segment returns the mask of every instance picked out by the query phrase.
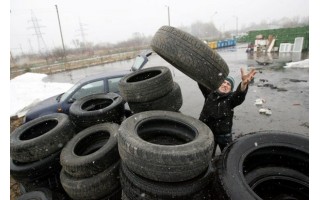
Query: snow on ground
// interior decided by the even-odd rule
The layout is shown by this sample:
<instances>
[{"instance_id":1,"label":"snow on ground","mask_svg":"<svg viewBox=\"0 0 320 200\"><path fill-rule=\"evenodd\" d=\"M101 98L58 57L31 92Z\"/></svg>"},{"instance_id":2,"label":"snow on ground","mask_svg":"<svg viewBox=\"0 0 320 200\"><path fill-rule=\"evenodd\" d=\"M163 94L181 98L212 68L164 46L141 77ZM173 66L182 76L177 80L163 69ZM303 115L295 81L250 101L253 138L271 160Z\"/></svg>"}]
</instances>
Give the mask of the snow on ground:
<instances>
[{"instance_id":1,"label":"snow on ground","mask_svg":"<svg viewBox=\"0 0 320 200\"><path fill-rule=\"evenodd\" d=\"M287 64L283 67L286 68L309 68L309 59L306 59L301 61L295 62L285 63Z\"/></svg>"},{"instance_id":2,"label":"snow on ground","mask_svg":"<svg viewBox=\"0 0 320 200\"><path fill-rule=\"evenodd\" d=\"M62 93L66 91L74 85L67 83L53 83L43 82L42 79L48 76L44 74L32 73L26 73L11 80L10 81L10 116L18 115L19 117L24 115L24 114L30 107L34 105L40 101L52 96Z\"/></svg>"},{"instance_id":3,"label":"snow on ground","mask_svg":"<svg viewBox=\"0 0 320 200\"><path fill-rule=\"evenodd\" d=\"M43 82L42 79L48 76L44 74L32 73L27 73L20 76L16 77L10 81L10 89L11 99L10 112L10 116L18 115L19 117L24 115L26 111L40 101L50 97L64 92L71 88L73 84L63 83L53 83ZM285 68L309 68L309 59L300 61L296 62L286 63Z\"/></svg>"}]
</instances>

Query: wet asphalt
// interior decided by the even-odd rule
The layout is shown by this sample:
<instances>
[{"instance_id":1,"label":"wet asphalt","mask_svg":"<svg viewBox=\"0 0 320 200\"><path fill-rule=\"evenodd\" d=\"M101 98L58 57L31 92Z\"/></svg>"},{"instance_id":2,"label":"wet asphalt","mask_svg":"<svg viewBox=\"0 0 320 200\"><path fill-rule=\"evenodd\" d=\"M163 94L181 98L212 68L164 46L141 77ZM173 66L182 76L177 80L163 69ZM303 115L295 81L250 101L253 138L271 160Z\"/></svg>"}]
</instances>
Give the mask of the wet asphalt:
<instances>
[{"instance_id":1,"label":"wet asphalt","mask_svg":"<svg viewBox=\"0 0 320 200\"><path fill-rule=\"evenodd\" d=\"M289 53L281 54L277 53L260 55L255 53L246 53L245 45L239 45L232 47L216 50L225 61L229 67L230 75L234 77L237 86L241 81L240 70L241 67L249 68L253 67L258 71L253 81L250 85L245 101L239 106L235 108L233 127L234 137L258 131L276 130L309 135L309 68L284 68L285 62L290 62L308 59L308 54L295 54ZM196 82L175 68L159 56L154 54L149 57L149 62L144 67L165 66L170 68L173 76L173 80L179 84L182 92L183 101L183 105L180 111L184 114L198 119L204 103L204 99L198 87ZM89 75L102 72L120 70L129 70L133 62L132 58L131 60L117 62L93 67L74 70L70 72L65 72L48 76L45 81L52 82L60 82L75 83L82 78ZM259 113L260 108L265 108L271 110L272 114L268 115ZM256 98L264 100L262 105L255 105ZM272 64L260 65L255 60L263 61L267 61Z\"/></svg>"}]
</instances>

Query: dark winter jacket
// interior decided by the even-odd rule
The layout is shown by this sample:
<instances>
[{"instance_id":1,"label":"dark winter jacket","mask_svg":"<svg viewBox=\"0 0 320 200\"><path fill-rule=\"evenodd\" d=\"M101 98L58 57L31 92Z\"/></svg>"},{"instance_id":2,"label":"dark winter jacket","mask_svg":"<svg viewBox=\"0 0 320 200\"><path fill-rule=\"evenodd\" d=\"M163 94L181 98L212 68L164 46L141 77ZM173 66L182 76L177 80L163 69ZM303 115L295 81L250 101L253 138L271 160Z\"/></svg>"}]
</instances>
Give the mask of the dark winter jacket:
<instances>
[{"instance_id":1,"label":"dark winter jacket","mask_svg":"<svg viewBox=\"0 0 320 200\"><path fill-rule=\"evenodd\" d=\"M234 108L239 105L244 101L247 93L248 87L245 91L241 92L241 85L239 84L235 92L231 92L227 94L222 94L217 91L210 92L210 90L199 84L199 87L203 94L205 98L205 102L202 110L200 116L199 120L205 123L212 131L214 135L220 135L230 133L232 132L233 118L234 112Z\"/></svg>"}]
</instances>

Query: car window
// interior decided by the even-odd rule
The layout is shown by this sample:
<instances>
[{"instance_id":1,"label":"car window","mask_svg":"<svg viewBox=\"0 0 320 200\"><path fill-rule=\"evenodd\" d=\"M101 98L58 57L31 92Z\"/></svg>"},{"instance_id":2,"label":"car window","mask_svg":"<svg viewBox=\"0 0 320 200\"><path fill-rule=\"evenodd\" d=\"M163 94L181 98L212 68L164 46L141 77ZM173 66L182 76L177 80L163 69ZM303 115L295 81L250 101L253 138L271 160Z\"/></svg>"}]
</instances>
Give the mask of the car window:
<instances>
[{"instance_id":1,"label":"car window","mask_svg":"<svg viewBox=\"0 0 320 200\"><path fill-rule=\"evenodd\" d=\"M119 89L118 84L120 80L122 77L116 77L118 78L114 78L108 79L109 92L114 92L118 93L119 91Z\"/></svg>"},{"instance_id":2,"label":"car window","mask_svg":"<svg viewBox=\"0 0 320 200\"><path fill-rule=\"evenodd\" d=\"M92 82L85 85L80 88L72 97L74 99L79 99L86 96L94 94L103 93L104 93L104 82L103 80L99 80L101 81Z\"/></svg>"}]
</instances>

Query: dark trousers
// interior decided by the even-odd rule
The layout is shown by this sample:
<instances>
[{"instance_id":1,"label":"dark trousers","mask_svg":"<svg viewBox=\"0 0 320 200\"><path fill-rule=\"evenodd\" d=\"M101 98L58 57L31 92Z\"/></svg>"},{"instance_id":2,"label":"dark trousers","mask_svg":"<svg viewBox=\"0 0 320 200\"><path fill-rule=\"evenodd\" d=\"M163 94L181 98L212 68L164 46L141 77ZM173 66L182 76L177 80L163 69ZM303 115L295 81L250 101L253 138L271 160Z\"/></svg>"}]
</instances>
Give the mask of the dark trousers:
<instances>
[{"instance_id":1,"label":"dark trousers","mask_svg":"<svg viewBox=\"0 0 320 200\"><path fill-rule=\"evenodd\" d=\"M214 135L214 148L213 155L214 157L217 145L219 145L219 147L221 151L222 152L225 147L230 143L233 141L232 138L232 134L230 133L226 134L218 135Z\"/></svg>"}]
</instances>

